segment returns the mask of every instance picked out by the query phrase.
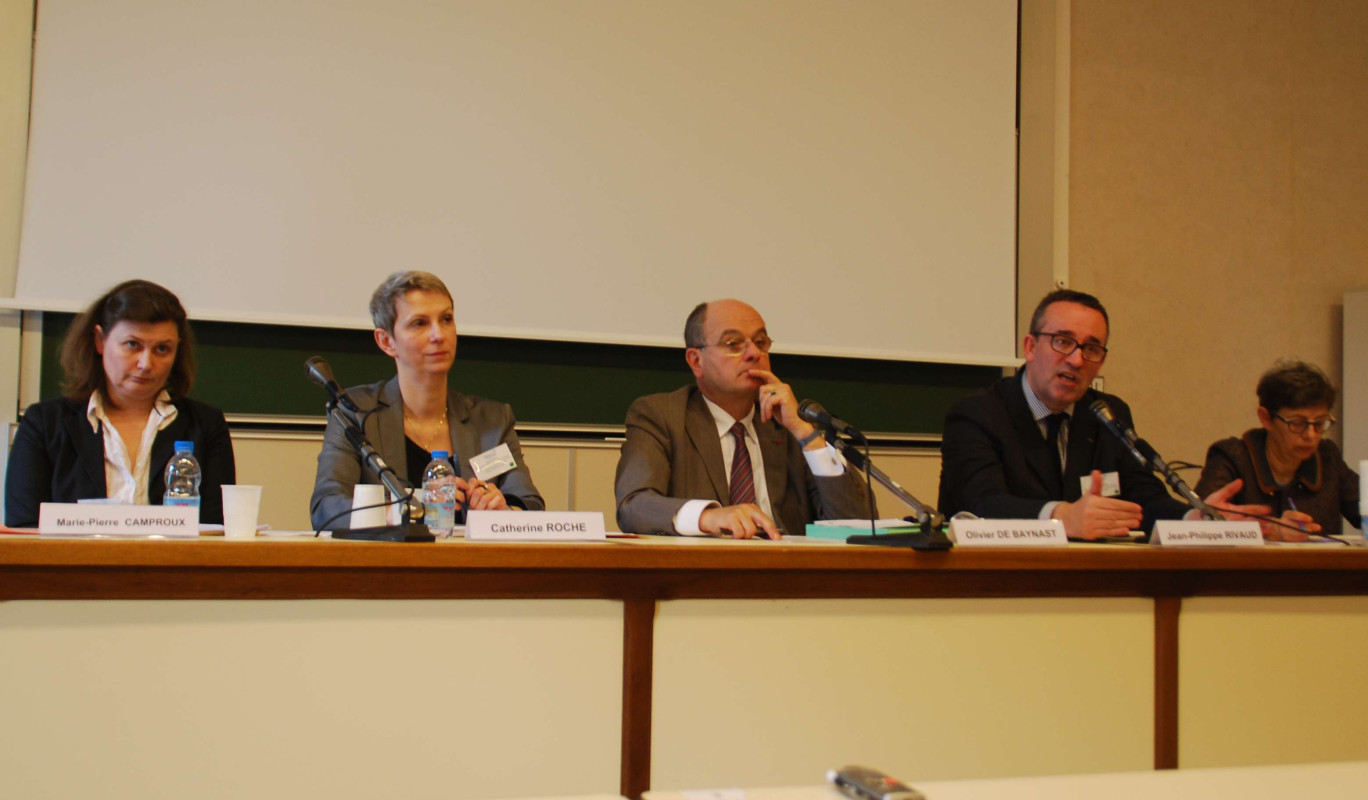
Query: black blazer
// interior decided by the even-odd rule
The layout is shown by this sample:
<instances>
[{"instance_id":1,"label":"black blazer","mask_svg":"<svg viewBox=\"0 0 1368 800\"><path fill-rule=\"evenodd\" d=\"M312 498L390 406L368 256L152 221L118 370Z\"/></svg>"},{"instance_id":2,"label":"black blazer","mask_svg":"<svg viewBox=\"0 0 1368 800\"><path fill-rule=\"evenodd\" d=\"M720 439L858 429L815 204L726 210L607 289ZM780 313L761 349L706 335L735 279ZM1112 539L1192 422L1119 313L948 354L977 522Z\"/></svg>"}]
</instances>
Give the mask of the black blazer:
<instances>
[{"instance_id":1,"label":"black blazer","mask_svg":"<svg viewBox=\"0 0 1368 800\"><path fill-rule=\"evenodd\" d=\"M1118 440L1105 431L1088 408L1098 398L1106 399L1121 426L1133 427L1130 408L1118 397L1090 390L1077 403L1068 428L1068 451L1064 478L1060 479L1052 464L1045 441L1026 401L1020 370L1014 376L1000 379L985 392L959 401L947 415L943 435L939 509L948 516L965 509L983 518L1034 519L1049 501L1075 501L1081 497L1080 478L1095 470L1119 472L1121 497L1143 507L1143 529L1149 532L1155 519L1179 519L1191 508L1170 495L1158 477L1139 465Z\"/></svg>"},{"instance_id":2,"label":"black blazer","mask_svg":"<svg viewBox=\"0 0 1368 800\"><path fill-rule=\"evenodd\" d=\"M103 436L93 430L86 416L87 401L54 398L30 406L23 415L9 455L5 489L5 523L12 527L34 527L38 523L40 502L75 502L79 499L107 497ZM173 400L178 413L170 425L156 434L152 446L148 492L151 504L160 504L165 490L163 473L176 441L195 441L195 455L202 469L200 522L222 524L222 485L235 483L235 463L229 431L221 410L189 399Z\"/></svg>"}]
</instances>

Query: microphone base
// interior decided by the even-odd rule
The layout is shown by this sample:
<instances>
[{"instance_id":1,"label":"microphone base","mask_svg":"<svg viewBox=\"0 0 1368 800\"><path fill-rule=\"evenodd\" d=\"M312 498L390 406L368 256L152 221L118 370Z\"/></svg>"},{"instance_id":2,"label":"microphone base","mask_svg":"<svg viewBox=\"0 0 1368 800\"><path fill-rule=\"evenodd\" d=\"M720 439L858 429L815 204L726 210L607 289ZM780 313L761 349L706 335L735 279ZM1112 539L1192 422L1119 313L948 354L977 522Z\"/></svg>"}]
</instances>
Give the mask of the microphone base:
<instances>
[{"instance_id":1,"label":"microphone base","mask_svg":"<svg viewBox=\"0 0 1368 800\"><path fill-rule=\"evenodd\" d=\"M918 551L931 552L951 550L953 543L942 530L932 529L933 530L908 533L899 533L872 535L854 535L847 537L846 542L850 544L896 547L907 547Z\"/></svg>"},{"instance_id":2,"label":"microphone base","mask_svg":"<svg viewBox=\"0 0 1368 800\"><path fill-rule=\"evenodd\" d=\"M413 523L405 525L394 525L352 529L337 530L332 532L332 538L342 540L368 541L405 542L434 542L436 538L423 523Z\"/></svg>"}]
</instances>

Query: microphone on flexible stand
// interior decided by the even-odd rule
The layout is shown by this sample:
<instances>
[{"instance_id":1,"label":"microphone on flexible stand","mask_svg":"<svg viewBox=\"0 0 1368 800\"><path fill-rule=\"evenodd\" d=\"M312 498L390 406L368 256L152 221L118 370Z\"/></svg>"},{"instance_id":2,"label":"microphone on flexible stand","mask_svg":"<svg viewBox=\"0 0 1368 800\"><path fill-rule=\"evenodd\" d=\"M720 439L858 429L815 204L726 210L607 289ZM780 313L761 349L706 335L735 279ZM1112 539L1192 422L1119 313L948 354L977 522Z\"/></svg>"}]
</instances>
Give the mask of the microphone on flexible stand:
<instances>
[{"instance_id":1,"label":"microphone on flexible stand","mask_svg":"<svg viewBox=\"0 0 1368 800\"><path fill-rule=\"evenodd\" d=\"M1138 437L1130 427L1122 428L1105 399L1099 398L1088 407L1110 433L1121 441L1142 466L1161 475L1172 488L1191 505L1200 511L1204 519L1217 520L1223 519L1222 515L1205 502L1157 452L1148 442Z\"/></svg>"},{"instance_id":2,"label":"microphone on flexible stand","mask_svg":"<svg viewBox=\"0 0 1368 800\"><path fill-rule=\"evenodd\" d=\"M806 399L799 402L798 411L799 417L821 428L848 436L851 440L861 444L867 444L867 440L862 433L852 426L827 411L822 405L810 399Z\"/></svg>"},{"instance_id":3,"label":"microphone on flexible stand","mask_svg":"<svg viewBox=\"0 0 1368 800\"><path fill-rule=\"evenodd\" d=\"M325 389L329 393L330 402L338 403L348 410L354 413L361 413L360 410L344 390L338 385L326 360L319 356L312 356L305 361L306 374L311 380Z\"/></svg>"},{"instance_id":4,"label":"microphone on flexible stand","mask_svg":"<svg viewBox=\"0 0 1368 800\"><path fill-rule=\"evenodd\" d=\"M846 543L888 546L905 546L917 550L937 551L949 549L954 545L944 533L945 521L943 515L934 508L923 503L876 466L853 442L859 442L868 445L867 439L854 427L827 412L821 405L811 400L802 400L799 405L799 416L827 431L826 438L854 468L863 470L869 478L876 480L915 511L913 515L906 518L920 527L920 532L861 535L847 536ZM849 440L841 439L839 434L844 434Z\"/></svg>"},{"instance_id":5,"label":"microphone on flexible stand","mask_svg":"<svg viewBox=\"0 0 1368 800\"><path fill-rule=\"evenodd\" d=\"M355 414L363 413L334 379L329 364L318 355L306 359L306 375L313 381L326 389L330 395L326 407L329 415L341 425L346 438L360 453L362 464L371 468L392 496L399 499L402 509L403 522L398 525L336 530L331 533L334 539L381 541L432 542L435 538L423 523L423 505L415 496L415 492L382 458L366 438L360 424L341 409L345 408ZM341 518L341 513L328 522Z\"/></svg>"}]
</instances>

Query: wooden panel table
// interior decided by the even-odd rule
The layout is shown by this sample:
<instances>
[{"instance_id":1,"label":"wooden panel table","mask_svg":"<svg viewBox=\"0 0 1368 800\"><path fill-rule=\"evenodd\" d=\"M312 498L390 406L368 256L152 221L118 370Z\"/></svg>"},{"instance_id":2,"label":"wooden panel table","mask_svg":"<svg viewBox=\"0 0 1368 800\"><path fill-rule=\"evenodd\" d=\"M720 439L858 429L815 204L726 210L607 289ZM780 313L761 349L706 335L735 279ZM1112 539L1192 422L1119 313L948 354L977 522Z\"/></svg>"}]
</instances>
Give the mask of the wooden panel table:
<instances>
[{"instance_id":1,"label":"wooden panel table","mask_svg":"<svg viewBox=\"0 0 1368 800\"><path fill-rule=\"evenodd\" d=\"M1196 770L1048 776L1010 779L922 782L907 776L896 776L934 800L1055 800L1062 797L1077 800L1152 800L1156 798L1201 798L1205 800L1283 800L1294 796L1324 800L1357 800L1368 794L1368 762L1354 762ZM841 800L845 796L829 785L793 787L772 787L745 789L743 800ZM704 792L651 792L645 800L692 800Z\"/></svg>"},{"instance_id":2,"label":"wooden panel table","mask_svg":"<svg viewBox=\"0 0 1368 800\"><path fill-rule=\"evenodd\" d=\"M109 599L605 599L623 602L621 793L633 798L650 788L653 634L657 603L678 599L1139 597L1154 599L1154 767L1175 768L1178 757L1178 631L1183 598L1201 596L1368 595L1368 550L1320 547L1180 551L1139 546L1073 547L1066 550L982 550L924 554L900 549L750 542L683 545L666 540L616 540L600 544L388 544L279 539L244 543L204 539L189 542L41 539L7 536L0 540L0 600Z\"/></svg>"}]
</instances>

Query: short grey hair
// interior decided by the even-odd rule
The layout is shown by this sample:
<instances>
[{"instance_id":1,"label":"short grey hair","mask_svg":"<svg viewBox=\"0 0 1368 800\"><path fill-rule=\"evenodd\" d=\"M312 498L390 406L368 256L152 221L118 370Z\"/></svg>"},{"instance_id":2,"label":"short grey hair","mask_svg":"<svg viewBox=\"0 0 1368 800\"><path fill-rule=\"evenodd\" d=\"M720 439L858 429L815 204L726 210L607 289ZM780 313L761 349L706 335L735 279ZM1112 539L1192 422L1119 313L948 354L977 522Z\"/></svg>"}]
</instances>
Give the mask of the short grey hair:
<instances>
[{"instance_id":1,"label":"short grey hair","mask_svg":"<svg viewBox=\"0 0 1368 800\"><path fill-rule=\"evenodd\" d=\"M392 334L397 312L396 307L399 298L411 291L424 291L440 293L452 300L452 295L443 282L436 276L430 273L419 271L399 271L388 276L373 293L369 307L374 326Z\"/></svg>"},{"instance_id":2,"label":"short grey hair","mask_svg":"<svg viewBox=\"0 0 1368 800\"><path fill-rule=\"evenodd\" d=\"M708 305L708 301L697 305L687 317L684 331L685 348L700 348L704 346L705 327Z\"/></svg>"}]
</instances>

